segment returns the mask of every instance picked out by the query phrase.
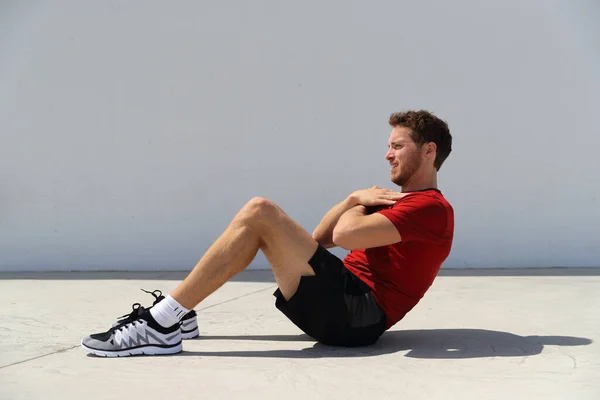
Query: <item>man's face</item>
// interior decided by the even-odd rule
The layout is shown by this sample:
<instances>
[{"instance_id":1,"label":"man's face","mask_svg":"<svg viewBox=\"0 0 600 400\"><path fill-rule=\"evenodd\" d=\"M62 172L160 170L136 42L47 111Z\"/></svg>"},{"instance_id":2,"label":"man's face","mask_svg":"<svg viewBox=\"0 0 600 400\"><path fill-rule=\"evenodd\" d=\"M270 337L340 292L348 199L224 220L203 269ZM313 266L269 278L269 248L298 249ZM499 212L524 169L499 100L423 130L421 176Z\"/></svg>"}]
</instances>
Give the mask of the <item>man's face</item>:
<instances>
[{"instance_id":1,"label":"man's face","mask_svg":"<svg viewBox=\"0 0 600 400\"><path fill-rule=\"evenodd\" d=\"M422 159L421 148L413 141L410 129L401 126L393 127L388 143L388 150L384 158L390 163L390 173L391 181L400 186L404 186L419 169L422 163Z\"/></svg>"}]
</instances>

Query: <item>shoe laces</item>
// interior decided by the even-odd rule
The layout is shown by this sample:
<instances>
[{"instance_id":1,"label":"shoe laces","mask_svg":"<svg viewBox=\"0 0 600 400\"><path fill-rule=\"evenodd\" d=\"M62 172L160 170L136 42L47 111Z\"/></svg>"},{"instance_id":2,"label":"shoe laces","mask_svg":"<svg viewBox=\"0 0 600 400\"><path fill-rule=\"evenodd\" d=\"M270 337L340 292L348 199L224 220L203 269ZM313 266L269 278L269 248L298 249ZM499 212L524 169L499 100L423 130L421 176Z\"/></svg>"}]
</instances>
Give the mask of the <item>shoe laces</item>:
<instances>
[{"instance_id":1,"label":"shoe laces","mask_svg":"<svg viewBox=\"0 0 600 400\"><path fill-rule=\"evenodd\" d=\"M122 330L123 327L131 322L134 326L140 314L142 314L146 309L139 303L134 303L132 306L132 312L124 315L118 318L117 322L113 328L115 330L117 329Z\"/></svg>"},{"instance_id":2,"label":"shoe laces","mask_svg":"<svg viewBox=\"0 0 600 400\"><path fill-rule=\"evenodd\" d=\"M113 327L113 331L118 330L122 330L129 324L135 325L140 315L147 309L139 303L134 303L132 306L132 312L119 317ZM160 290L149 291L142 289L141 290L147 293L152 294L155 299L152 306L156 305L159 302L164 298Z\"/></svg>"},{"instance_id":3,"label":"shoe laces","mask_svg":"<svg viewBox=\"0 0 600 400\"><path fill-rule=\"evenodd\" d=\"M155 299L154 303L153 301L153 306L157 304L159 302L164 299L164 296L162 295L162 291L158 290L155 290L151 292L143 289L140 289L143 291L152 295ZM156 294L157 293L159 294Z\"/></svg>"}]
</instances>

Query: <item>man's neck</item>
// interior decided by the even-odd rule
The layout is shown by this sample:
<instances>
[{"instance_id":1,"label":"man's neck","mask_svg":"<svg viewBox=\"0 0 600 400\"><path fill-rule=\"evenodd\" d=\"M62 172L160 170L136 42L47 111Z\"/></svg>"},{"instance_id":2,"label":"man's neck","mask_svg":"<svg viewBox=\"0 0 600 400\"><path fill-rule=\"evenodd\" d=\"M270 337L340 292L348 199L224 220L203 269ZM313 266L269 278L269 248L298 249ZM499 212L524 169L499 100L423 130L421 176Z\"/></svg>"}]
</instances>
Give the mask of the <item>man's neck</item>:
<instances>
[{"instance_id":1,"label":"man's neck","mask_svg":"<svg viewBox=\"0 0 600 400\"><path fill-rule=\"evenodd\" d=\"M430 189L437 189L437 174L433 174L425 179L417 179L413 181L406 183L402 188L402 192L410 192L423 190Z\"/></svg>"}]
</instances>

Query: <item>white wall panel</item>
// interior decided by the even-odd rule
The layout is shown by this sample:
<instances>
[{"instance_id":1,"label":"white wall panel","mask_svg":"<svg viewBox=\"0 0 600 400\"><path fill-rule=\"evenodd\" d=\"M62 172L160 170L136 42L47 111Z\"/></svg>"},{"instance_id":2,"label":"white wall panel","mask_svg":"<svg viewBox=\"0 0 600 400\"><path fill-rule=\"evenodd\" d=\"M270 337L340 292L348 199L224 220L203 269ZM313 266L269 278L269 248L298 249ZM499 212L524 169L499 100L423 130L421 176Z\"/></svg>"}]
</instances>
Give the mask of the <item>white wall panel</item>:
<instances>
[{"instance_id":1,"label":"white wall panel","mask_svg":"<svg viewBox=\"0 0 600 400\"><path fill-rule=\"evenodd\" d=\"M333 1L326 2L230 1L129 2L29 1L0 3L0 270L190 269L242 205L255 195L274 200L310 232L329 208L353 190L376 185L391 187L384 155L389 131L386 118L392 111L426 107L448 121L454 138L454 150L440 172L439 185L456 211L455 244L445 267L600 266L600 179L598 107L600 103L600 8L595 1L377 1ZM251 267L267 267L261 255Z\"/></svg>"}]
</instances>

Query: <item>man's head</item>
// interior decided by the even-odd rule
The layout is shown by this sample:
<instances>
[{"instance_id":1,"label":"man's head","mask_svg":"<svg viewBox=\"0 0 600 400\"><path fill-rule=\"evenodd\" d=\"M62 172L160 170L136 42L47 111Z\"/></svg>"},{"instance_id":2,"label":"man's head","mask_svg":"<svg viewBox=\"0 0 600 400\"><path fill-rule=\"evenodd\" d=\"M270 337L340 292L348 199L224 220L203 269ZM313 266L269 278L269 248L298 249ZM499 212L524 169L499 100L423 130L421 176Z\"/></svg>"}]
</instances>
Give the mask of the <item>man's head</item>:
<instances>
[{"instance_id":1,"label":"man's head","mask_svg":"<svg viewBox=\"0 0 600 400\"><path fill-rule=\"evenodd\" d=\"M447 123L425 110L397 112L390 115L389 124L393 128L389 139L388 148L385 158L391 163L391 180L398 185L402 186L418 177L424 177L439 170L451 151L452 139Z\"/></svg>"}]
</instances>

